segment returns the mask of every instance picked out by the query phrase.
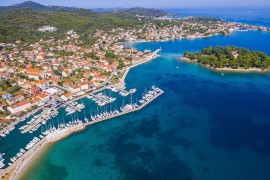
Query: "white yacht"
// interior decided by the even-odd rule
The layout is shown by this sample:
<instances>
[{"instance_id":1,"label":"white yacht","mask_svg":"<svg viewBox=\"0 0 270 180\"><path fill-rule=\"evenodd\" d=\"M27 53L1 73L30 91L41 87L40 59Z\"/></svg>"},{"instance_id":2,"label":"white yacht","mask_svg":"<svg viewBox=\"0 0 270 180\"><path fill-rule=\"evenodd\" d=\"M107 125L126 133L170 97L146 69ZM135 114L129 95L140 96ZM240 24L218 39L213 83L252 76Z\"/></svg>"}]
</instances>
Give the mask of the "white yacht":
<instances>
[{"instance_id":1,"label":"white yacht","mask_svg":"<svg viewBox=\"0 0 270 180\"><path fill-rule=\"evenodd\" d=\"M0 169L4 167L5 166L4 162L5 158L4 160L3 156L5 154L1 154L0 152Z\"/></svg>"}]
</instances>

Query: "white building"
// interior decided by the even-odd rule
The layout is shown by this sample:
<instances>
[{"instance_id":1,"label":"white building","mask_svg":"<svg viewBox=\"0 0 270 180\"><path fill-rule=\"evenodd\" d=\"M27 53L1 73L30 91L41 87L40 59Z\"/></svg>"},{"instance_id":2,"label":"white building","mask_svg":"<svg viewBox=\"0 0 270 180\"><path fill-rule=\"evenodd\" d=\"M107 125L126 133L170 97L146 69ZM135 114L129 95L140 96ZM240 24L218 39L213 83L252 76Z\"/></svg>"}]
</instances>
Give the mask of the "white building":
<instances>
[{"instance_id":1,"label":"white building","mask_svg":"<svg viewBox=\"0 0 270 180\"><path fill-rule=\"evenodd\" d=\"M53 32L57 31L57 28L50 26L44 26L40 28L39 27L38 31L45 32Z\"/></svg>"},{"instance_id":2,"label":"white building","mask_svg":"<svg viewBox=\"0 0 270 180\"><path fill-rule=\"evenodd\" d=\"M26 110L32 106L31 102L29 100L25 100L23 101L22 101L13 105L12 105L7 108L11 113L11 114L15 114L21 112L21 111L25 111Z\"/></svg>"}]
</instances>

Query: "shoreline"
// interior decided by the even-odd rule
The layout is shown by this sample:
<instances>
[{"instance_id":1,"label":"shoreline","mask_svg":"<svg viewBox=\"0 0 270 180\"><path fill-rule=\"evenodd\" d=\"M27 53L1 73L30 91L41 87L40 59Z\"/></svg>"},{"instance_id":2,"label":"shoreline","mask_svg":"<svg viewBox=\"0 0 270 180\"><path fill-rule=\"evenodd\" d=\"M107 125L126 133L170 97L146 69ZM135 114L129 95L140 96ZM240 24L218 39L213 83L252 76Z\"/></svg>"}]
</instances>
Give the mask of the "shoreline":
<instances>
[{"instance_id":1,"label":"shoreline","mask_svg":"<svg viewBox=\"0 0 270 180\"><path fill-rule=\"evenodd\" d=\"M48 146L64 139L75 133L80 132L86 129L90 124L86 125L84 125L70 130L63 136L56 138L47 139L47 136L37 143L33 148L29 150L24 154L15 162L11 165L4 169L0 169L0 177L2 177L9 173L12 173L10 174L9 175L10 179L18 179L22 178L25 174L25 173L37 159L39 159ZM125 87L125 79L130 69L145 63L153 60L159 56L157 53L162 49L158 49L151 56L144 59L140 60L136 63L131 65L132 66L127 67L123 75L118 83L111 85ZM72 102L80 99L86 97L88 93L85 94L69 101L67 102ZM90 93L95 93L100 91L106 89L106 87L102 87L104 88L97 89ZM111 119L115 118L113 117L114 118L109 118Z\"/></svg>"},{"instance_id":2,"label":"shoreline","mask_svg":"<svg viewBox=\"0 0 270 180\"><path fill-rule=\"evenodd\" d=\"M252 68L246 69L242 68L234 69L226 67L227 68L215 68L208 66L210 65L205 65L197 62L197 60L191 60L188 58L183 56L182 55L179 59L186 62L192 63L196 63L204 67L214 71L221 72L227 72L244 73L254 72L259 73L268 73L270 70L270 69L264 70L257 68Z\"/></svg>"},{"instance_id":3,"label":"shoreline","mask_svg":"<svg viewBox=\"0 0 270 180\"><path fill-rule=\"evenodd\" d=\"M224 34L220 33L216 33L204 36L190 37L183 37L175 38L160 40L148 40L140 39L132 41L127 41L122 44L129 43L134 44L139 43L156 42L165 42L177 40L194 40L199 39L210 38L214 36L228 36L232 34L234 32L239 32L256 31L261 31L257 29L249 29L243 30L239 29L236 29L232 30L228 33ZM262 31L265 32L269 32L270 34L270 31Z\"/></svg>"},{"instance_id":4,"label":"shoreline","mask_svg":"<svg viewBox=\"0 0 270 180\"><path fill-rule=\"evenodd\" d=\"M12 179L23 179L25 175L26 177L27 175L27 170L28 170L44 155L53 144L54 143L46 142L43 144L42 144L32 156L24 162L25 163L21 165L21 168L17 169L15 173L14 175L13 173Z\"/></svg>"}]
</instances>

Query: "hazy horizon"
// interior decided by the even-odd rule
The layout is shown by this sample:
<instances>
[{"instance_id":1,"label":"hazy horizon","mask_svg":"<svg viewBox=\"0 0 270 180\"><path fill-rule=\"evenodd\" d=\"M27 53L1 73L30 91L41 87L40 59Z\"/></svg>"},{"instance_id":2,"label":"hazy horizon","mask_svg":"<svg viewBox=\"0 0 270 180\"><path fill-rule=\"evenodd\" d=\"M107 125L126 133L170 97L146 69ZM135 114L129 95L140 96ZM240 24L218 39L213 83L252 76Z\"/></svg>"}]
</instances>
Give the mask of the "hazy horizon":
<instances>
[{"instance_id":1,"label":"hazy horizon","mask_svg":"<svg viewBox=\"0 0 270 180\"><path fill-rule=\"evenodd\" d=\"M205 0L203 5L200 0L191 0L189 1L185 0L181 1L177 0L168 0L165 2L162 0L133 0L132 2L124 0L113 1L111 0L101 0L97 2L89 2L81 1L81 2L70 0L57 0L59 1L51 0L34 0L34 2L44 5L66 6L66 7L89 8L87 9L104 8L126 8L137 7L154 8L167 9L190 8L231 8L235 7L240 8L259 8L270 7L270 0L258 0L255 2L252 0L228 0L223 2L212 0ZM8 6L25 2L25 0L4 0L0 2L0 6Z\"/></svg>"}]
</instances>

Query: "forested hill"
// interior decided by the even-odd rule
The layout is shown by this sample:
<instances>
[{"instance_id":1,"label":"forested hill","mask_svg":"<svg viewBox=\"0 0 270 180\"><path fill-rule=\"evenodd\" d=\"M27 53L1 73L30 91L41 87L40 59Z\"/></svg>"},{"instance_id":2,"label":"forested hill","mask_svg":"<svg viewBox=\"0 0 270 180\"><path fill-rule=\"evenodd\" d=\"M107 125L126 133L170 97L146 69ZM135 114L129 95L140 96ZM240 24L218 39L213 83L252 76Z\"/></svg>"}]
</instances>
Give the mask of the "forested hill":
<instances>
[{"instance_id":1,"label":"forested hill","mask_svg":"<svg viewBox=\"0 0 270 180\"><path fill-rule=\"evenodd\" d=\"M236 47L232 46L232 47L228 46L224 47L220 46L218 46L214 48L211 47L203 48L201 52L193 53L184 52L184 57L188 58L192 61L196 61L199 63L215 68L228 68L235 69L242 68L247 69L252 68L256 68L264 70L268 70L270 67L270 58L266 53L257 51L253 51L243 48Z\"/></svg>"},{"instance_id":2,"label":"forested hill","mask_svg":"<svg viewBox=\"0 0 270 180\"><path fill-rule=\"evenodd\" d=\"M53 34L55 39L56 38L63 36L65 32L72 29L81 34L88 38L86 35L98 30L105 30L103 31L111 30L115 28L124 28L124 29L137 27L147 21L152 17L161 16L168 14L161 10L138 8L133 8L125 10L106 12L95 12L87 9L63 7L59 6L46 6L30 1L28 1L21 4L11 5L13 6L0 7L0 42L13 42L17 40L30 41L34 41L43 37L45 33L38 32L37 29L43 26L52 26L57 28L57 32ZM138 18L137 15L146 16L143 18ZM46 33L48 36L50 33ZM86 39L82 36L85 41Z\"/></svg>"},{"instance_id":3,"label":"forested hill","mask_svg":"<svg viewBox=\"0 0 270 180\"><path fill-rule=\"evenodd\" d=\"M53 26L58 28L57 33L54 33L54 37L59 36L71 29L72 29L82 34L88 34L97 30L110 30L114 28L127 28L127 27L131 28L142 22L139 22L137 18L119 13L97 13L89 10L81 9L71 10L73 11L60 10L53 12L47 12L35 11L31 9L19 9L17 10L11 11L0 15L0 42L13 42L16 40L36 40L44 35L44 33L38 32L37 29L42 26L48 25Z\"/></svg>"},{"instance_id":4,"label":"forested hill","mask_svg":"<svg viewBox=\"0 0 270 180\"><path fill-rule=\"evenodd\" d=\"M47 6L37 3L36 3L32 1L27 1L20 4L16 4L9 6L0 6L0 13L2 13L15 10L27 8L37 11L51 11L66 10L75 10L76 8L60 6Z\"/></svg>"}]
</instances>

